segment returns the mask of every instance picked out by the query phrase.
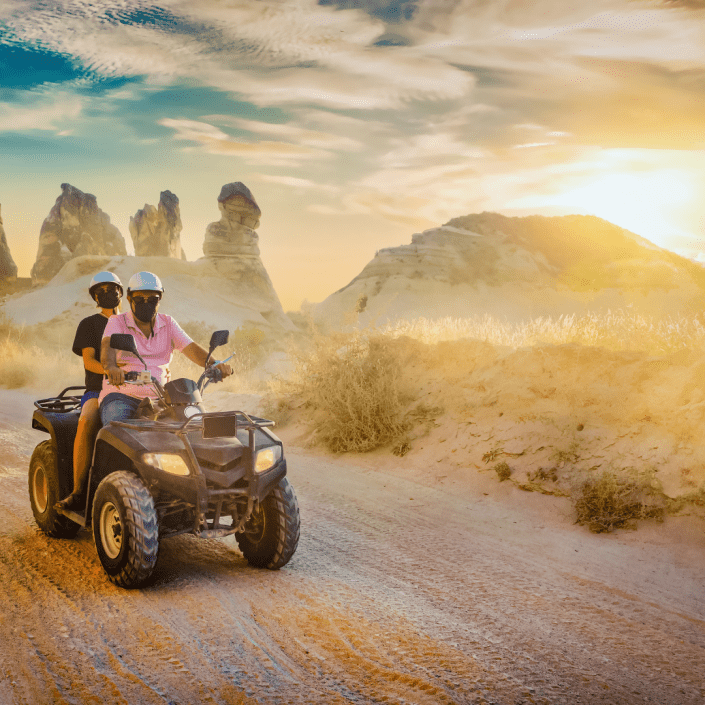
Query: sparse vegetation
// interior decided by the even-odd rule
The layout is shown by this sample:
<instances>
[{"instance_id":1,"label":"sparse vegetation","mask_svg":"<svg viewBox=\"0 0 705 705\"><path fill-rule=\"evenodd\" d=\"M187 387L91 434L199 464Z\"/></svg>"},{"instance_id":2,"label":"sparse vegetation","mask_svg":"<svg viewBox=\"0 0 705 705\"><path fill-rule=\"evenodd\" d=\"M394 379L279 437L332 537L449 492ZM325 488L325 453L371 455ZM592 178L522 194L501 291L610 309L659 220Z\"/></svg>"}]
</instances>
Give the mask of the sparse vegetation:
<instances>
[{"instance_id":1,"label":"sparse vegetation","mask_svg":"<svg viewBox=\"0 0 705 705\"><path fill-rule=\"evenodd\" d=\"M527 473L527 479L531 482L549 481L554 483L558 481L557 467L546 468L540 467L536 471Z\"/></svg>"},{"instance_id":2,"label":"sparse vegetation","mask_svg":"<svg viewBox=\"0 0 705 705\"><path fill-rule=\"evenodd\" d=\"M497 457L503 453L503 449L498 447L484 453L482 457L483 462L487 463L491 462L497 458Z\"/></svg>"},{"instance_id":3,"label":"sparse vegetation","mask_svg":"<svg viewBox=\"0 0 705 705\"><path fill-rule=\"evenodd\" d=\"M574 465L579 460L579 456L577 444L573 441L568 448L562 449L556 449L551 456L551 459L555 461L559 466L570 465Z\"/></svg>"},{"instance_id":4,"label":"sparse vegetation","mask_svg":"<svg viewBox=\"0 0 705 705\"><path fill-rule=\"evenodd\" d=\"M0 311L0 387L15 389L26 387L47 390L47 395L60 392L63 387L83 384L83 369L81 359L71 353L70 349L57 351L49 348L44 348L32 343L29 333L25 327L16 325Z\"/></svg>"},{"instance_id":5,"label":"sparse vegetation","mask_svg":"<svg viewBox=\"0 0 705 705\"><path fill-rule=\"evenodd\" d=\"M507 480L511 477L512 472L512 468L504 461L503 461L496 464L493 468L497 475L500 482Z\"/></svg>"},{"instance_id":6,"label":"sparse vegetation","mask_svg":"<svg viewBox=\"0 0 705 705\"><path fill-rule=\"evenodd\" d=\"M554 317L539 317L525 321L514 323L485 314L462 319L450 318L435 320L420 318L410 321L398 321L380 328L381 333L392 337L407 336L430 344L448 340L475 339L495 345L519 348L542 344L560 344L575 343L615 350L643 351L651 354L658 355L694 347L705 348L705 327L700 319L675 316L656 319L623 309L602 313L573 314Z\"/></svg>"},{"instance_id":7,"label":"sparse vegetation","mask_svg":"<svg viewBox=\"0 0 705 705\"><path fill-rule=\"evenodd\" d=\"M384 445L397 442L400 451L408 424L404 412L408 398L404 391L401 373L403 366L394 340L387 336L356 331L327 337L316 336L308 349L294 351L295 371L288 379L276 381L277 388L273 390L277 400L269 400L269 408L281 414L294 406L303 410L317 440L333 452L365 452Z\"/></svg>"},{"instance_id":8,"label":"sparse vegetation","mask_svg":"<svg viewBox=\"0 0 705 705\"><path fill-rule=\"evenodd\" d=\"M267 343L265 333L256 327L246 327L231 331L228 344L215 350L213 354L216 359L225 359L232 354L233 356L228 362L233 369L233 374L217 386L218 390L240 392L255 390L259 385L255 373L257 366L261 364L272 349L272 345ZM191 378L201 373L184 355L175 354L171 364L172 378L184 377ZM186 323L183 327L185 332L196 342L207 350L213 329L201 323Z\"/></svg>"},{"instance_id":9,"label":"sparse vegetation","mask_svg":"<svg viewBox=\"0 0 705 705\"><path fill-rule=\"evenodd\" d=\"M576 514L576 523L587 526L594 533L610 532L618 528L635 528L638 520L650 518L662 519L664 512L664 501L646 480L636 480L621 476L612 471L603 471L599 475L582 481L573 491L573 501Z\"/></svg>"}]
</instances>

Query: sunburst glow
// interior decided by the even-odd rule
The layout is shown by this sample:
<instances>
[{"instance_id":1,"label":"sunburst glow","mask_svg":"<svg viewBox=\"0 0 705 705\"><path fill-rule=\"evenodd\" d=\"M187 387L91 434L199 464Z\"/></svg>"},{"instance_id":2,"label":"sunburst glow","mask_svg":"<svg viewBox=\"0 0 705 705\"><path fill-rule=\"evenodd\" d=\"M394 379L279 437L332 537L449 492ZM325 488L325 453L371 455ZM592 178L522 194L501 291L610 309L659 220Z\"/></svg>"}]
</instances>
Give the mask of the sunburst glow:
<instances>
[{"instance_id":1,"label":"sunburst glow","mask_svg":"<svg viewBox=\"0 0 705 705\"><path fill-rule=\"evenodd\" d=\"M579 211L593 214L638 234L658 244L666 245L669 235L681 234L681 230L674 224L677 212L690 204L695 196L695 188L687 173L677 170L662 170L657 172L643 173L614 173L600 177L563 193L550 200L548 205L563 206Z\"/></svg>"}]
</instances>

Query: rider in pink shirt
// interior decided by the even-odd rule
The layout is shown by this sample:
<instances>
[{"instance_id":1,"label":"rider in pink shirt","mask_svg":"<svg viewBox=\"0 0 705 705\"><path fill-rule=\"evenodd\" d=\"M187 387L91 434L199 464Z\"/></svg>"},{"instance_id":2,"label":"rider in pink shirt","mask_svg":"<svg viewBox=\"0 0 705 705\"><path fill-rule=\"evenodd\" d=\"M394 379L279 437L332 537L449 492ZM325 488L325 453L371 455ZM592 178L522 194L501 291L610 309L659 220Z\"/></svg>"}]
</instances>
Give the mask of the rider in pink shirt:
<instances>
[{"instance_id":1,"label":"rider in pink shirt","mask_svg":"<svg viewBox=\"0 0 705 705\"><path fill-rule=\"evenodd\" d=\"M157 397L152 387L125 383L124 373L130 371L142 371L144 367L137 357L129 352L117 351L110 347L110 336L114 333L128 333L133 335L137 350L148 366L150 374L163 384L169 381L170 375L169 366L175 350L179 350L196 364L205 367L209 353L189 337L172 317L157 312L164 289L158 277L151 272L138 272L128 282L127 299L130 305L130 311L111 317L105 329L101 344L101 362L107 373L99 399L101 419L104 426L111 421L130 419L144 396ZM225 377L233 373L229 364L222 363L217 366Z\"/></svg>"},{"instance_id":2,"label":"rider in pink shirt","mask_svg":"<svg viewBox=\"0 0 705 705\"><path fill-rule=\"evenodd\" d=\"M112 317L105 329L104 336L108 338L114 333L128 333L133 335L137 350L148 367L150 375L156 378L163 385L171 379L169 367L175 350L182 351L193 342L172 317L161 313L155 313L153 332L148 338L139 327L131 310ZM126 382L119 386L112 385L106 378L99 399L100 403L110 393L119 393L140 398L147 396L157 398L156 391L150 386L134 385ZM116 351L116 363L123 373L143 370L144 366L135 355L124 351Z\"/></svg>"}]
</instances>

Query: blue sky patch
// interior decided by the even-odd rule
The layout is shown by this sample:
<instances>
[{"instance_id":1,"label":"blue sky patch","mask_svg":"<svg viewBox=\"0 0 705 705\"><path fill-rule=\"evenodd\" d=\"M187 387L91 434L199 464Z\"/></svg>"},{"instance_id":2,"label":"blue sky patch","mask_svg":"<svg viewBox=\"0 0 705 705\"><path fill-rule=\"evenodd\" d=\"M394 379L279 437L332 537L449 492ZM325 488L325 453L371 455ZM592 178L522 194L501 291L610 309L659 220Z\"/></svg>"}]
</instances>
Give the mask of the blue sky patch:
<instances>
[{"instance_id":1,"label":"blue sky patch","mask_svg":"<svg viewBox=\"0 0 705 705\"><path fill-rule=\"evenodd\" d=\"M32 49L23 46L0 44L0 88L9 88L24 89L47 83L60 83L74 80L87 76L86 72L79 67L69 58L60 54Z\"/></svg>"},{"instance_id":2,"label":"blue sky patch","mask_svg":"<svg viewBox=\"0 0 705 705\"><path fill-rule=\"evenodd\" d=\"M417 0L375 0L371 2L368 0L319 0L318 4L322 6L330 6L334 5L341 9L359 9L364 11L372 16L392 24L398 23L412 19L416 8Z\"/></svg>"},{"instance_id":3,"label":"blue sky patch","mask_svg":"<svg viewBox=\"0 0 705 705\"><path fill-rule=\"evenodd\" d=\"M62 54L40 50L17 44L10 45L0 43L0 100L13 100L14 95L25 96L24 91L49 83L54 84L70 83L80 79L89 79L85 83L72 85L72 89L79 93L92 95L120 88L128 83L140 81L139 77L104 77L83 68L77 62Z\"/></svg>"}]
</instances>

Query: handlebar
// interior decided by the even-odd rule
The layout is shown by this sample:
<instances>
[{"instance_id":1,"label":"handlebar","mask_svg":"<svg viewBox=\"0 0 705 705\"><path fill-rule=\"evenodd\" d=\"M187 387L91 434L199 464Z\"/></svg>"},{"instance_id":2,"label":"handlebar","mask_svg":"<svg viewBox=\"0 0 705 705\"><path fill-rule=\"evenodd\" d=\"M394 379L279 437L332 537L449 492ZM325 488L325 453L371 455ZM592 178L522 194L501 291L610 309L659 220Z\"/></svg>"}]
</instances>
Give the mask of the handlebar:
<instances>
[{"instance_id":1,"label":"handlebar","mask_svg":"<svg viewBox=\"0 0 705 705\"><path fill-rule=\"evenodd\" d=\"M140 384L149 384L155 382L154 378L150 375L148 370L141 371L129 371L124 373L124 378L125 382L130 382Z\"/></svg>"}]
</instances>

